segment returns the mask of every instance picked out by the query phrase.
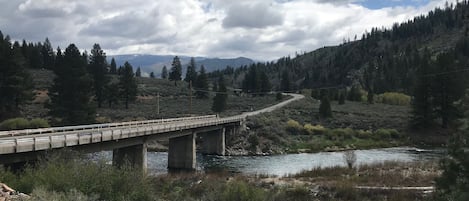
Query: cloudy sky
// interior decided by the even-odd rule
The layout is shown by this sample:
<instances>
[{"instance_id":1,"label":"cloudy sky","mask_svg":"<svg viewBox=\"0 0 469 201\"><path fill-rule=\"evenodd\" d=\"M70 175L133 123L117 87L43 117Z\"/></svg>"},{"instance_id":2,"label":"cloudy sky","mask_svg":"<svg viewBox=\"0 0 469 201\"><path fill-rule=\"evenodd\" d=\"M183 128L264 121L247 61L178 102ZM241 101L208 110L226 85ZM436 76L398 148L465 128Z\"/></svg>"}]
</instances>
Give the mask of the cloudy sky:
<instances>
[{"instance_id":1,"label":"cloudy sky","mask_svg":"<svg viewBox=\"0 0 469 201\"><path fill-rule=\"evenodd\" d=\"M242 56L264 61L271 60L284 56L293 55L297 52L311 51L320 47L339 44L345 39L353 39L355 35L361 36L364 31L375 27L390 26L395 22L401 22L420 14L424 14L436 7L443 7L446 0L134 0L128 1L102 0L0 0L0 30L15 40L42 41L48 36L54 47L64 47L73 42L82 50L91 48L94 43L99 43L108 55L121 54L148 54L200 56L227 58Z\"/></svg>"}]
</instances>

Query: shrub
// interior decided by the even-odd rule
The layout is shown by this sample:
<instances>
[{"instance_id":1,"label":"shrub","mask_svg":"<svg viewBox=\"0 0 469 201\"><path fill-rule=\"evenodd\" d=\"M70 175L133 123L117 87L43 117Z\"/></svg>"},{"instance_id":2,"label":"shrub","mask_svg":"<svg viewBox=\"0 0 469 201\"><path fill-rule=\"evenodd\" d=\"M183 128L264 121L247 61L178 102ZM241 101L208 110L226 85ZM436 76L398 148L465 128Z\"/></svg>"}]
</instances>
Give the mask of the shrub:
<instances>
[{"instance_id":1,"label":"shrub","mask_svg":"<svg viewBox=\"0 0 469 201\"><path fill-rule=\"evenodd\" d=\"M0 124L0 129L5 130L11 130L24 129L29 127L29 121L23 118L13 118L15 119L10 119L6 120L1 123Z\"/></svg>"},{"instance_id":2,"label":"shrub","mask_svg":"<svg viewBox=\"0 0 469 201\"><path fill-rule=\"evenodd\" d=\"M348 151L347 150L344 154L344 159L349 169L352 169L354 166L356 162L357 158L355 152L352 150Z\"/></svg>"},{"instance_id":3,"label":"shrub","mask_svg":"<svg viewBox=\"0 0 469 201\"><path fill-rule=\"evenodd\" d=\"M355 131L353 129L349 128L338 128L340 129L335 129L331 130L330 135L329 133L329 138L330 140L334 140L336 141L341 140L352 139L355 133Z\"/></svg>"},{"instance_id":4,"label":"shrub","mask_svg":"<svg viewBox=\"0 0 469 201\"><path fill-rule=\"evenodd\" d=\"M374 132L374 136L378 138L384 139L397 138L399 137L399 132L395 129L379 129Z\"/></svg>"},{"instance_id":5,"label":"shrub","mask_svg":"<svg viewBox=\"0 0 469 201\"><path fill-rule=\"evenodd\" d=\"M308 134L323 134L326 130L327 129L320 125L318 125L314 126L310 124L305 124L303 130L304 128L304 131Z\"/></svg>"},{"instance_id":6,"label":"shrub","mask_svg":"<svg viewBox=\"0 0 469 201\"><path fill-rule=\"evenodd\" d=\"M289 120L287 123L287 125L286 130L292 134L300 134L302 132L303 128L297 121L293 120Z\"/></svg>"},{"instance_id":7,"label":"shrub","mask_svg":"<svg viewBox=\"0 0 469 201\"><path fill-rule=\"evenodd\" d=\"M368 139L372 138L373 134L369 131L362 130L358 130L356 133L356 137L357 137L361 139Z\"/></svg>"},{"instance_id":8,"label":"shrub","mask_svg":"<svg viewBox=\"0 0 469 201\"><path fill-rule=\"evenodd\" d=\"M47 128L51 126L49 124L46 120L38 118L34 118L36 119L32 119L29 123L28 129L29 128Z\"/></svg>"},{"instance_id":9,"label":"shrub","mask_svg":"<svg viewBox=\"0 0 469 201\"><path fill-rule=\"evenodd\" d=\"M276 100L279 101L283 99L283 97L282 93L278 92L276 95Z\"/></svg>"},{"instance_id":10,"label":"shrub","mask_svg":"<svg viewBox=\"0 0 469 201\"><path fill-rule=\"evenodd\" d=\"M332 112L329 98L326 96L324 96L321 100L321 102L319 108L319 113L320 117L324 118L328 118L332 117Z\"/></svg>"},{"instance_id":11,"label":"shrub","mask_svg":"<svg viewBox=\"0 0 469 201\"><path fill-rule=\"evenodd\" d=\"M390 92L385 92L387 93L379 94L376 98L376 102L386 104L393 105L397 105L406 106L410 105L411 99L411 97L402 93Z\"/></svg>"},{"instance_id":12,"label":"shrub","mask_svg":"<svg viewBox=\"0 0 469 201\"><path fill-rule=\"evenodd\" d=\"M230 201L242 201L261 200L266 200L266 194L262 189L250 186L245 182L243 181L234 181L232 182L227 184L227 185L222 194L222 198L219 200Z\"/></svg>"}]
</instances>

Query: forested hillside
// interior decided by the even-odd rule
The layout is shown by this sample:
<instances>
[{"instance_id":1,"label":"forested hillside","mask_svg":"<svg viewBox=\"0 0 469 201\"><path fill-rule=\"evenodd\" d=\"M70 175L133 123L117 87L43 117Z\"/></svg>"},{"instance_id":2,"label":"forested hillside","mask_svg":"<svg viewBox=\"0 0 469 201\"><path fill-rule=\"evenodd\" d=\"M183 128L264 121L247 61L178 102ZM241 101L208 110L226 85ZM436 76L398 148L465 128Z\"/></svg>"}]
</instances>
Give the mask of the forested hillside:
<instances>
[{"instance_id":1,"label":"forested hillside","mask_svg":"<svg viewBox=\"0 0 469 201\"><path fill-rule=\"evenodd\" d=\"M427 14L402 23L396 23L390 28L374 28L370 31L365 32L360 38L345 40L340 46L325 47L293 57L283 57L274 62L259 63L244 67L241 72L236 72L231 69L219 72L234 76L238 82L234 84L241 88L243 78L238 78L239 75L250 72L249 68L255 68L260 72L266 72L273 85L273 89L278 90L307 88L340 87L359 85L368 91L372 90L375 93L382 93L388 91L398 91L412 94L419 76L419 67L426 64L427 60L436 61L439 54L449 52L458 53L458 65L448 67L460 69L465 67L464 59L467 55L469 24L469 4L466 0L455 5L447 4L445 8L437 8ZM425 73L437 73L449 70L436 68ZM282 86L282 79L288 81L286 86Z\"/></svg>"}]
</instances>

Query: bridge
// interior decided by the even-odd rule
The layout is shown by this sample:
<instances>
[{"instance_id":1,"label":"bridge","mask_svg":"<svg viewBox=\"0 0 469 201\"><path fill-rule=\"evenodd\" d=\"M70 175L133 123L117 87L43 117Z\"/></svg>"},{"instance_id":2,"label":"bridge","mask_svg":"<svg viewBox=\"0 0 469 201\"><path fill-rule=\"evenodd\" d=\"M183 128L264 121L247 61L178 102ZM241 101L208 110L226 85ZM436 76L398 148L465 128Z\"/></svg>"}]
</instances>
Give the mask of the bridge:
<instances>
[{"instance_id":1,"label":"bridge","mask_svg":"<svg viewBox=\"0 0 469 201\"><path fill-rule=\"evenodd\" d=\"M146 170L147 142L160 139L169 139L168 156L168 169L196 169L196 136L202 137L201 153L210 154L225 155L225 134L238 132L244 120L244 116L239 116L219 118L215 115L178 118L103 124L35 129L30 129L14 131L6 131L0 132L0 164L15 164L37 159L42 154L49 150L68 147L85 152L95 152L107 150L113 150L113 165L120 166L128 162L131 166Z\"/></svg>"},{"instance_id":2,"label":"bridge","mask_svg":"<svg viewBox=\"0 0 469 201\"><path fill-rule=\"evenodd\" d=\"M234 135L240 131L246 117L272 111L293 101L304 98L304 95L290 94L293 98L260 110L229 117L221 118L215 115L152 120L88 125L7 131L0 131L0 163L15 168L15 164L23 165L25 161L37 160L39 156L46 154L50 150L69 148L84 152L97 152L107 150L113 150L113 166L129 165L147 171L147 142L162 139L169 139L168 154L168 169L196 169L196 141L197 135L201 141L199 152L206 154L225 155L225 134Z\"/></svg>"}]
</instances>

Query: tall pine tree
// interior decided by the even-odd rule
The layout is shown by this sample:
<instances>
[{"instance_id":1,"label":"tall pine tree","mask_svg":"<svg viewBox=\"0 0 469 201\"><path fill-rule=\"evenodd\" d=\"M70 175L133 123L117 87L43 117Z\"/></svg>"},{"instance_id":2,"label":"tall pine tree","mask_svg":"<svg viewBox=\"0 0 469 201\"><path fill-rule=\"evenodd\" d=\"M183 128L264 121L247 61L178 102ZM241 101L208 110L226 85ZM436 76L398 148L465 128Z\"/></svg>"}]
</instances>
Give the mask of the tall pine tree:
<instances>
[{"instance_id":1,"label":"tall pine tree","mask_svg":"<svg viewBox=\"0 0 469 201\"><path fill-rule=\"evenodd\" d=\"M196 84L195 83L197 76L197 69L195 61L196 60L192 57L189 64L187 68L186 75L184 81L188 82L188 83L192 82L192 84Z\"/></svg>"},{"instance_id":2,"label":"tall pine tree","mask_svg":"<svg viewBox=\"0 0 469 201\"><path fill-rule=\"evenodd\" d=\"M134 78L133 67L127 62L125 62L122 72L119 78L119 89L120 96L125 104L125 108L128 109L129 105L129 103L134 101L136 100L137 92L137 84L135 76Z\"/></svg>"},{"instance_id":3,"label":"tall pine tree","mask_svg":"<svg viewBox=\"0 0 469 201\"><path fill-rule=\"evenodd\" d=\"M110 79L107 75L107 65L106 56L104 52L101 48L99 44L95 44L94 43L92 51L91 49L91 54L89 66L89 71L93 78L94 82L95 99L96 99L98 106L98 108L101 108L102 104L105 100L105 86L109 84Z\"/></svg>"},{"instance_id":4,"label":"tall pine tree","mask_svg":"<svg viewBox=\"0 0 469 201\"><path fill-rule=\"evenodd\" d=\"M169 80L174 81L175 85L177 85L177 81L179 81L181 80L182 72L182 67L181 62L178 56L175 56L172 63L172 67L170 72L169 75Z\"/></svg>"},{"instance_id":5,"label":"tall pine tree","mask_svg":"<svg viewBox=\"0 0 469 201\"><path fill-rule=\"evenodd\" d=\"M194 86L196 88L196 92L195 93L197 98L202 99L208 98L208 94L209 86L206 73L205 71L205 67L202 65Z\"/></svg>"},{"instance_id":6,"label":"tall pine tree","mask_svg":"<svg viewBox=\"0 0 469 201\"><path fill-rule=\"evenodd\" d=\"M161 78L164 79L168 79L168 71L166 66L163 66L161 74Z\"/></svg>"},{"instance_id":7,"label":"tall pine tree","mask_svg":"<svg viewBox=\"0 0 469 201\"><path fill-rule=\"evenodd\" d=\"M109 72L111 73L109 74L117 74L117 66L116 62L114 58L112 58L111 61L110 68Z\"/></svg>"},{"instance_id":8,"label":"tall pine tree","mask_svg":"<svg viewBox=\"0 0 469 201\"><path fill-rule=\"evenodd\" d=\"M213 97L212 111L219 113L225 110L227 105L227 100L228 96L227 93L227 89L225 85L223 76L222 74L219 78L218 83L217 92L214 98Z\"/></svg>"},{"instance_id":9,"label":"tall pine tree","mask_svg":"<svg viewBox=\"0 0 469 201\"><path fill-rule=\"evenodd\" d=\"M50 113L55 119L55 123L62 125L67 125L86 124L93 123L95 119L95 109L92 105L92 100L93 90L92 92L93 81L87 72L86 67L86 63L77 47L73 44L70 44L66 49L63 56L61 54L60 49L58 50L55 71L56 77L49 93L51 98Z\"/></svg>"}]
</instances>

